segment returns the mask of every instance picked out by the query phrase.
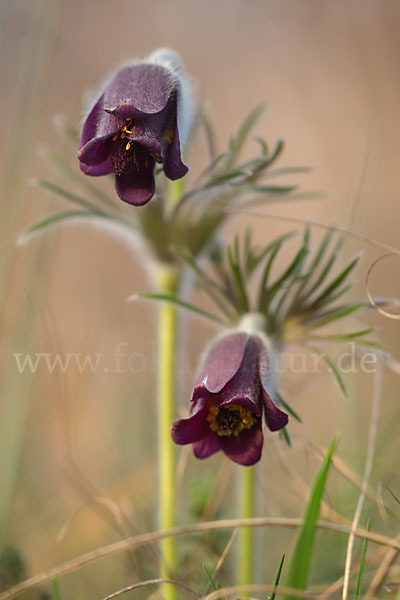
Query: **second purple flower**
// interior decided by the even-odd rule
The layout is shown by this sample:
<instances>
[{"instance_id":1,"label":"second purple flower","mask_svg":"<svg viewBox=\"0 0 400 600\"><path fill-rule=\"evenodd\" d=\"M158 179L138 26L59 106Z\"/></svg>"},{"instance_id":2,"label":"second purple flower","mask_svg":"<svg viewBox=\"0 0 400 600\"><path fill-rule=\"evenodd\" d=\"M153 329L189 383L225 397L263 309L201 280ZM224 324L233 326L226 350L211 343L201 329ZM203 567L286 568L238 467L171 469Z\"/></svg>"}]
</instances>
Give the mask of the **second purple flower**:
<instances>
[{"instance_id":1,"label":"second purple flower","mask_svg":"<svg viewBox=\"0 0 400 600\"><path fill-rule=\"evenodd\" d=\"M176 444L193 444L194 455L199 458L205 458L221 450L234 462L247 466L256 463L261 457L263 442L263 417L270 431L282 429L288 422L288 416L276 406L272 398L273 392L271 357L267 343L262 336L241 331L224 335L210 346L198 375L192 398L189 418L176 420L172 428L172 437Z\"/></svg>"}]
</instances>

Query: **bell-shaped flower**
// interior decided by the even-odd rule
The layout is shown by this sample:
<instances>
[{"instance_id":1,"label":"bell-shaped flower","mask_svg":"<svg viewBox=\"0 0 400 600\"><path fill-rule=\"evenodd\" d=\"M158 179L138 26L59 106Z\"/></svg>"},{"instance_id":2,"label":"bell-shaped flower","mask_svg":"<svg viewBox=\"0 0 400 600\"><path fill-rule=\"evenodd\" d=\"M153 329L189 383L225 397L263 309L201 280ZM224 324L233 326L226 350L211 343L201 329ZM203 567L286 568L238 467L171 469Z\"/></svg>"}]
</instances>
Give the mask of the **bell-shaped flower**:
<instances>
[{"instance_id":1,"label":"bell-shaped flower","mask_svg":"<svg viewBox=\"0 0 400 600\"><path fill-rule=\"evenodd\" d=\"M275 431L285 427L288 422L288 415L279 409L273 400L274 392L272 352L267 340L263 335L238 331L226 334L212 343L207 351L198 375L192 397L189 417L175 421L171 432L174 442L178 444L193 444L194 455L199 458L205 458L221 450L233 461L242 465L251 465L257 462L261 457L263 442L263 418L270 430Z\"/></svg>"},{"instance_id":2,"label":"bell-shaped flower","mask_svg":"<svg viewBox=\"0 0 400 600\"><path fill-rule=\"evenodd\" d=\"M181 159L181 143L190 128L192 107L191 89L176 53L166 49L160 49L151 54L147 60L122 67L105 84L99 97L87 116L82 129L78 157L82 171L87 175L98 176L114 173L116 190L122 200L134 205L145 205L152 197L155 191L154 170L156 163L162 164L166 176L173 181L182 177L189 171Z\"/></svg>"}]
</instances>

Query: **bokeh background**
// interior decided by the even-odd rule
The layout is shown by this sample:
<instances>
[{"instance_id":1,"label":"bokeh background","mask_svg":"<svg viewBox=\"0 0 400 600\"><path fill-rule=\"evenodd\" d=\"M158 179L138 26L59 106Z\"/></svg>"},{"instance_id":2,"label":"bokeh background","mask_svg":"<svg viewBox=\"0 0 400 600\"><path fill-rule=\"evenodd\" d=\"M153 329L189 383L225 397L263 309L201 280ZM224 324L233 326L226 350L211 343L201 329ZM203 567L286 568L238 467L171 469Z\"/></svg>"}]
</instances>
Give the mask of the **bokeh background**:
<instances>
[{"instance_id":1,"label":"bokeh background","mask_svg":"<svg viewBox=\"0 0 400 600\"><path fill-rule=\"evenodd\" d=\"M83 95L124 59L148 55L155 47L168 46L179 52L195 83L198 97L215 124L219 149L225 149L231 134L254 105L266 100L270 107L255 131L272 143L281 136L287 144L279 165L313 165L313 173L297 178L303 190L325 190L326 199L272 205L258 212L337 224L392 246L399 247L400 7L398 0L178 0L142 2L135 0L0 0L1 229L0 278L1 331L0 348L0 544L11 544L24 557L27 573L34 574L78 554L128 535L156 528L157 517L155 380L156 306L125 303L126 296L150 289L144 268L145 256L103 232L84 227L58 229L19 248L15 245L19 233L38 218L68 205L32 183L32 178L48 179L65 187L66 179L50 164L46 153L52 147L77 171L76 150L59 132L62 121L79 126ZM316 447L325 447L334 431L341 431L339 455L357 474L363 470L373 374L348 374L349 399L345 399L330 374L300 376L288 372L281 385L305 423L291 427L295 447L286 449L270 436L258 474L260 516L301 515L307 489L319 459ZM232 472L220 455L200 464L191 459L190 451L180 455L181 522L234 515ZM156 548L130 556L124 555L84 569L59 581L62 597L100 598L140 576L156 575ZM373 485L383 482L399 495L398 455L399 377L387 368ZM95 373L70 366L65 373L39 368L36 373L19 373L13 353L102 353L102 368ZM215 329L186 316L178 402L184 414L198 354ZM212 569L228 534L181 542L181 557L189 576L203 589L208 585L201 566L204 559ZM265 550L259 564L259 581L270 581L281 552L290 548L293 531L267 531L259 535ZM334 472L325 498L344 519L352 519L358 490ZM400 298L399 259L393 257L379 264L371 277L372 293ZM226 237L250 225L260 243L295 225L237 214L225 231ZM329 533L329 548L338 549L333 560L323 543L314 583L341 576L346 539ZM354 297L365 297L364 278L369 264L382 252L362 241L351 239L345 244L345 258L362 251L363 264L357 275ZM399 323L371 313L366 318L396 358L399 354ZM192 173L197 174L206 161L205 141L200 136L189 159ZM386 522L369 506L375 529L397 535L398 522L393 516ZM113 353L121 342L132 364L115 374ZM399 515L397 503L387 495L384 500ZM99 183L112 194L112 182L106 179ZM226 568L224 583L232 582L232 572ZM223 473L214 489L214 473Z\"/></svg>"}]
</instances>

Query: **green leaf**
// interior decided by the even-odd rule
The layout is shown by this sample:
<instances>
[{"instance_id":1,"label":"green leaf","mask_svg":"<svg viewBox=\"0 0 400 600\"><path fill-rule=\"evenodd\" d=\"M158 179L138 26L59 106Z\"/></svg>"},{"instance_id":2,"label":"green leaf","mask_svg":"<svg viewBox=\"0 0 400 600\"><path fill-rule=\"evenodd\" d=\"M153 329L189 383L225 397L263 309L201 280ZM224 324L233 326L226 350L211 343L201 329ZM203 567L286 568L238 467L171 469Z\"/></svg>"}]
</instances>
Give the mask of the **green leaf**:
<instances>
[{"instance_id":1,"label":"green leaf","mask_svg":"<svg viewBox=\"0 0 400 600\"><path fill-rule=\"evenodd\" d=\"M314 257L309 266L308 269L310 276L304 279L303 283L299 287L293 299L292 303L292 307L296 305L301 304L306 293L302 295L303 289L304 291L311 278L318 268L321 261L330 242L333 232L332 230L329 230L323 238Z\"/></svg>"},{"instance_id":2,"label":"green leaf","mask_svg":"<svg viewBox=\"0 0 400 600\"><path fill-rule=\"evenodd\" d=\"M327 325L333 322L348 316L366 307L367 303L364 302L360 303L350 304L338 307L329 311L312 316L308 319L305 319L302 324L308 329L314 329L322 327Z\"/></svg>"},{"instance_id":3,"label":"green leaf","mask_svg":"<svg viewBox=\"0 0 400 600\"><path fill-rule=\"evenodd\" d=\"M276 257L284 241L282 238L281 238L268 247L268 253L272 252L265 266L261 279L258 302L258 307L260 312L263 312L263 308L266 301L267 286L269 281L270 273Z\"/></svg>"},{"instance_id":4,"label":"green leaf","mask_svg":"<svg viewBox=\"0 0 400 600\"><path fill-rule=\"evenodd\" d=\"M111 199L99 188L90 181L90 178L85 175L75 168L72 168L59 154L52 150L50 150L48 154L50 161L63 173L71 179L77 182L80 186L84 188L96 198L109 207L115 207L115 205Z\"/></svg>"},{"instance_id":5,"label":"green leaf","mask_svg":"<svg viewBox=\"0 0 400 600\"><path fill-rule=\"evenodd\" d=\"M280 186L262 186L254 185L250 186L250 190L259 193L273 195L283 195L288 194L293 191L299 187L296 185Z\"/></svg>"},{"instance_id":6,"label":"green leaf","mask_svg":"<svg viewBox=\"0 0 400 600\"><path fill-rule=\"evenodd\" d=\"M214 591L218 591L220 588L220 586L215 583L212 575L207 567L205 563L203 563L203 568L209 580L211 586Z\"/></svg>"},{"instance_id":7,"label":"green leaf","mask_svg":"<svg viewBox=\"0 0 400 600\"><path fill-rule=\"evenodd\" d=\"M90 212L103 215L105 214L102 210L92 203L83 198L64 189L59 186L45 180L38 180L38 185L54 193L59 196L80 206L86 209Z\"/></svg>"},{"instance_id":8,"label":"green leaf","mask_svg":"<svg viewBox=\"0 0 400 600\"><path fill-rule=\"evenodd\" d=\"M284 283L294 275L298 274L308 254L309 250L307 245L303 245L297 253L294 259L287 268L282 275L269 289L265 289L264 291L262 303L260 307L260 312L265 313L268 309L271 302L276 294L280 290Z\"/></svg>"},{"instance_id":9,"label":"green leaf","mask_svg":"<svg viewBox=\"0 0 400 600\"><path fill-rule=\"evenodd\" d=\"M227 247L227 256L228 262L238 293L239 301L240 301L243 312L248 312L250 308L243 277L240 266L239 261L235 262L232 255L232 251L230 247ZM236 245L236 254L238 260L238 249Z\"/></svg>"},{"instance_id":10,"label":"green leaf","mask_svg":"<svg viewBox=\"0 0 400 600\"><path fill-rule=\"evenodd\" d=\"M61 600L57 579L53 578L51 580L50 578L50 582L52 593L52 600Z\"/></svg>"},{"instance_id":11,"label":"green leaf","mask_svg":"<svg viewBox=\"0 0 400 600\"><path fill-rule=\"evenodd\" d=\"M224 302L228 302L236 312L236 306L229 294L216 282L212 279L208 277L191 256L180 252L180 256L185 263L193 272L196 276L198 282L204 290L219 308L223 314L227 316L229 320L233 320L233 316L231 311Z\"/></svg>"},{"instance_id":12,"label":"green leaf","mask_svg":"<svg viewBox=\"0 0 400 600\"><path fill-rule=\"evenodd\" d=\"M71 219L76 218L84 218L93 217L92 213L81 211L67 211L61 212L48 216L38 221L26 229L21 236L21 240L24 241L32 235L37 233L42 230L57 224L62 221Z\"/></svg>"},{"instance_id":13,"label":"green leaf","mask_svg":"<svg viewBox=\"0 0 400 600\"><path fill-rule=\"evenodd\" d=\"M289 404L284 400L280 394L276 392L277 400L278 398L278 403L296 420L301 423L302 423L302 419L301 418Z\"/></svg>"},{"instance_id":14,"label":"green leaf","mask_svg":"<svg viewBox=\"0 0 400 600\"><path fill-rule=\"evenodd\" d=\"M335 290L342 284L352 271L355 267L359 261L360 257L355 257L345 268L325 289L312 303L311 306L312 307L318 306L323 300L328 298L334 290Z\"/></svg>"},{"instance_id":15,"label":"green leaf","mask_svg":"<svg viewBox=\"0 0 400 600\"><path fill-rule=\"evenodd\" d=\"M260 104L253 109L247 117L241 126L238 133L234 139L232 145L233 159L236 157L242 148L250 132L265 111L268 105L264 104Z\"/></svg>"},{"instance_id":16,"label":"green leaf","mask_svg":"<svg viewBox=\"0 0 400 600\"><path fill-rule=\"evenodd\" d=\"M354 597L356 598L360 597L363 574L365 565L366 556L368 541L367 539L364 539L361 554L359 571L358 573L356 587ZM368 519L366 526L366 531L370 531L370 520Z\"/></svg>"},{"instance_id":17,"label":"green leaf","mask_svg":"<svg viewBox=\"0 0 400 600\"><path fill-rule=\"evenodd\" d=\"M213 127L212 123L206 111L202 110L199 115L200 122L203 126L206 137L210 158L213 161L217 155L216 148L216 144L215 131Z\"/></svg>"},{"instance_id":18,"label":"green leaf","mask_svg":"<svg viewBox=\"0 0 400 600\"><path fill-rule=\"evenodd\" d=\"M285 167L277 169L269 170L267 176L269 178L291 175L292 174L297 174L308 173L313 171L313 167L305 167L300 166L298 167Z\"/></svg>"},{"instance_id":19,"label":"green leaf","mask_svg":"<svg viewBox=\"0 0 400 600\"><path fill-rule=\"evenodd\" d=\"M147 294L138 294L138 298L160 301L168 302L176 305L180 307L196 313L211 320L220 324L225 324L223 320L212 314L190 303L186 302L175 296L170 295L166 294L149 293Z\"/></svg>"},{"instance_id":20,"label":"green leaf","mask_svg":"<svg viewBox=\"0 0 400 600\"><path fill-rule=\"evenodd\" d=\"M275 578L274 583L274 587L276 588L279 584L280 579L282 571L285 558L285 553L283 553ZM272 593L268 595L267 600L275 600L276 596L276 592L274 590Z\"/></svg>"},{"instance_id":21,"label":"green leaf","mask_svg":"<svg viewBox=\"0 0 400 600\"><path fill-rule=\"evenodd\" d=\"M279 437L285 441L290 448L292 446L291 439L287 430L287 427L282 428L284 429L279 430Z\"/></svg>"},{"instance_id":22,"label":"green leaf","mask_svg":"<svg viewBox=\"0 0 400 600\"><path fill-rule=\"evenodd\" d=\"M327 262L318 276L315 282L310 289L307 290L305 295L309 297L321 286L330 272L338 255L344 240L341 236L337 242Z\"/></svg>"},{"instance_id":23,"label":"green leaf","mask_svg":"<svg viewBox=\"0 0 400 600\"><path fill-rule=\"evenodd\" d=\"M335 435L331 442L312 486L309 499L306 508L302 524L298 532L295 544L292 553L285 581L285 585L292 588L302 590L306 589L317 524L322 500L333 453L337 444L337 438ZM293 596L287 595L281 600L293 600Z\"/></svg>"},{"instance_id":24,"label":"green leaf","mask_svg":"<svg viewBox=\"0 0 400 600\"><path fill-rule=\"evenodd\" d=\"M327 364L334 376L343 394L347 397L347 390L345 386L344 382L338 369L334 363L326 353L321 353L320 355Z\"/></svg>"}]
</instances>

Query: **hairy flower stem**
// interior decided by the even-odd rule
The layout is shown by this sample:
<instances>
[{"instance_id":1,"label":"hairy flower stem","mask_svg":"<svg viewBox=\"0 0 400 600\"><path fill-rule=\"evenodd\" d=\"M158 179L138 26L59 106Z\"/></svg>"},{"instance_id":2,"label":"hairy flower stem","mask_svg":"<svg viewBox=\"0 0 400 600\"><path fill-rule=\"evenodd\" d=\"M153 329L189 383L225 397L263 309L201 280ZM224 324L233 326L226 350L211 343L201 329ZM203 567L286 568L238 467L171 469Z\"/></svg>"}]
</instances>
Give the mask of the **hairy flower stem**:
<instances>
[{"instance_id":1,"label":"hairy flower stem","mask_svg":"<svg viewBox=\"0 0 400 600\"><path fill-rule=\"evenodd\" d=\"M244 527L239 531L238 538L237 567L237 580L238 585L247 585L252 583L253 567L254 559L253 555L254 535L254 528ZM244 519L254 517L255 493L255 466L251 467L241 467L239 475L239 518Z\"/></svg>"},{"instance_id":2,"label":"hairy flower stem","mask_svg":"<svg viewBox=\"0 0 400 600\"><path fill-rule=\"evenodd\" d=\"M159 530L166 530L175 527L175 509L176 505L175 490L175 446L170 435L170 429L174 418L175 394L175 364L177 329L177 321L176 308L171 304L166 302L161 305L159 317L158 352L158 429L159 451ZM161 559L161 578L169 578L176 570L176 540L171 537L160 541ZM179 283L179 273L174 267L165 267L159 272L158 286L161 293L170 294L176 294ZM177 596L175 586L162 585L162 594L165 600L175 600Z\"/></svg>"}]
</instances>

